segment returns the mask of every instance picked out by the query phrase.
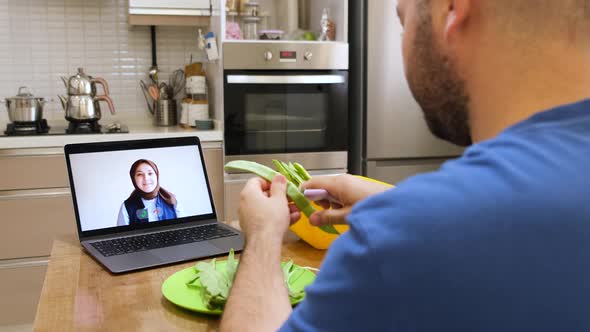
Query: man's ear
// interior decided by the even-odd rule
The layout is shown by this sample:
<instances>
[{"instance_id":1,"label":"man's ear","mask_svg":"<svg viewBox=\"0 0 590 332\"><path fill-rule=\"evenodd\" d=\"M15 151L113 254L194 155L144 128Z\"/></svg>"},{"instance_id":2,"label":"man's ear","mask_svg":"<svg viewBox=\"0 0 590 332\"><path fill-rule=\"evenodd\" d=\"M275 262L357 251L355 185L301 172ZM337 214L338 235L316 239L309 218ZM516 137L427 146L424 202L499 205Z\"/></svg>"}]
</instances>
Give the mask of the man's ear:
<instances>
[{"instance_id":1,"label":"man's ear","mask_svg":"<svg viewBox=\"0 0 590 332\"><path fill-rule=\"evenodd\" d=\"M448 0L448 4L444 34L445 40L450 40L460 29L464 27L471 13L472 7L472 0Z\"/></svg>"}]
</instances>

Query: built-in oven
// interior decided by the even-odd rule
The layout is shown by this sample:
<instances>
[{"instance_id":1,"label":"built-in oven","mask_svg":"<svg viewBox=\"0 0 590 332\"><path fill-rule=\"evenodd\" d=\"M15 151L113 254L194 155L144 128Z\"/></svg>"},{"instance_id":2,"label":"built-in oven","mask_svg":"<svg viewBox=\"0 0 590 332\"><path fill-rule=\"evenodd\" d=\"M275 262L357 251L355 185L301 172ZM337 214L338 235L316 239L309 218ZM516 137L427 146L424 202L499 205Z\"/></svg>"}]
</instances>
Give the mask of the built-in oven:
<instances>
[{"instance_id":1,"label":"built-in oven","mask_svg":"<svg viewBox=\"0 0 590 332\"><path fill-rule=\"evenodd\" d=\"M226 161L244 159L272 165L272 159L300 162L309 169L346 169L348 143L348 45L344 43L228 43L224 44L224 107L225 155Z\"/></svg>"}]
</instances>

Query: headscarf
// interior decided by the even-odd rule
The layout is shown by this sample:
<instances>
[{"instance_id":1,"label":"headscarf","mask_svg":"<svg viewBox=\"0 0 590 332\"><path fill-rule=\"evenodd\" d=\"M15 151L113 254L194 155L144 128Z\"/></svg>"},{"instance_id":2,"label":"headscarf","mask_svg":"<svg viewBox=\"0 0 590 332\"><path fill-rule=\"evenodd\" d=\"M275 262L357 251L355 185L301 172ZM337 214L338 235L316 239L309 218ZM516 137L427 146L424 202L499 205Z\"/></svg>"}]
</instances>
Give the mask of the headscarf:
<instances>
[{"instance_id":1,"label":"headscarf","mask_svg":"<svg viewBox=\"0 0 590 332\"><path fill-rule=\"evenodd\" d=\"M139 196L145 199L152 199L156 198L158 194L167 204L172 206L176 206L177 201L175 195L161 187L159 183L159 171L156 164L152 161L145 159L139 159L133 163L131 167L129 172L132 183L135 189L130 196L131 199L134 195ZM150 166L154 171L156 175L157 179L157 184L153 191L149 193L146 193L139 189L134 179L136 170L142 164L146 164Z\"/></svg>"}]
</instances>

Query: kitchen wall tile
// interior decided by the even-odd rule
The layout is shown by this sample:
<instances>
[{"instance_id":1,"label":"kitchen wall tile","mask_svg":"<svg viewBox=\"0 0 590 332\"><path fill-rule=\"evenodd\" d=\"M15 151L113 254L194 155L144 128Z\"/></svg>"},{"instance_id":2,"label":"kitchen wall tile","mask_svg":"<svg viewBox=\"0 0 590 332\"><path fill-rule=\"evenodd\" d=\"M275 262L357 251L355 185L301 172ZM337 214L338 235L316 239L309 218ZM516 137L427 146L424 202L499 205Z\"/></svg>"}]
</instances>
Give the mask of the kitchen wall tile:
<instances>
[{"instance_id":1,"label":"kitchen wall tile","mask_svg":"<svg viewBox=\"0 0 590 332\"><path fill-rule=\"evenodd\" d=\"M0 0L0 97L14 96L21 85L27 85L35 95L49 99L43 115L50 121L65 121L63 111L57 95L66 93L60 76L70 76L76 73L77 67L84 67L87 73L108 80L111 96L119 114L115 117L109 115L105 105L103 115L105 121L147 122L151 121L143 95L138 84L140 79L148 81L147 72L151 65L150 32L148 26L129 26L127 22L128 0ZM195 61L204 61L204 53L197 49L197 27L157 27L158 47L157 56L161 79L166 79L173 70L184 67L192 57ZM8 115L0 108L0 123L3 127Z\"/></svg>"}]
</instances>

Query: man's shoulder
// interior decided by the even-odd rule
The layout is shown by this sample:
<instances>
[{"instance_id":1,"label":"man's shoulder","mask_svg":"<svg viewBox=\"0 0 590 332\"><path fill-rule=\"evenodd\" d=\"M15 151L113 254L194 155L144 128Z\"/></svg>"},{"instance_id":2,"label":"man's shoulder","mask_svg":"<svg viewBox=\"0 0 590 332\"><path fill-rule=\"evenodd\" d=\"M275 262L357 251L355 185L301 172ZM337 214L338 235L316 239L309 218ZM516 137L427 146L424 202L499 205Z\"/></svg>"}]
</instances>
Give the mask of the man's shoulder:
<instances>
[{"instance_id":1,"label":"man's shoulder","mask_svg":"<svg viewBox=\"0 0 590 332\"><path fill-rule=\"evenodd\" d=\"M386 192L372 197L356 205L349 218L352 228L361 224L373 243L382 240L389 244L393 244L392 238L424 236L432 236L434 232L452 232L469 228L480 227L484 228L487 224L515 218L532 217L556 206L574 206L572 201L549 200L551 193L558 189L564 192L572 192L577 188L589 188L577 179L582 166L578 165L568 170L562 165L563 151L549 150L521 136L499 138L470 148L458 159L447 162L438 171L417 175L399 183L397 187Z\"/></svg>"}]
</instances>

